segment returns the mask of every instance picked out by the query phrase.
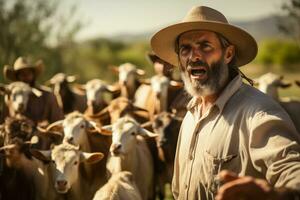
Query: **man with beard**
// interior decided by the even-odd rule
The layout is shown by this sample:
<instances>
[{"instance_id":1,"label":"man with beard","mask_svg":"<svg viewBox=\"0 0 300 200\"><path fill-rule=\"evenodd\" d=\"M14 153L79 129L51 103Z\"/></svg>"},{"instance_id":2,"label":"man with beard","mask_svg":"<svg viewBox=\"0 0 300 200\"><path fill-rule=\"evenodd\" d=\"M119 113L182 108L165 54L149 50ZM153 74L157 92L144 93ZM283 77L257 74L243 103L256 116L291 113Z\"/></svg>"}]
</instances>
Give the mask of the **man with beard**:
<instances>
[{"instance_id":1,"label":"man with beard","mask_svg":"<svg viewBox=\"0 0 300 200\"><path fill-rule=\"evenodd\" d=\"M40 123L40 125L45 126L50 123L63 119L63 112L59 107L55 97L53 93L44 87L36 85L36 79L43 69L43 64L41 60L36 63L32 63L30 59L25 57L19 57L15 62L13 67L8 66L4 66L3 71L5 78L14 81L20 81L26 83L32 87L36 88L42 92L42 96L38 97L32 94L29 99L29 104L25 111L24 115L37 123ZM0 116L0 122L3 122L8 115L9 115L8 110L5 106L3 110L2 116Z\"/></svg>"},{"instance_id":2,"label":"man with beard","mask_svg":"<svg viewBox=\"0 0 300 200\"><path fill-rule=\"evenodd\" d=\"M175 199L197 199L201 200L212 199L224 200L243 199L249 200L268 199L300 199L300 137L286 112L274 101L250 85L243 83L243 78L252 85L252 81L239 70L240 67L250 62L255 58L257 51L257 45L252 36L243 30L228 23L224 15L218 11L208 7L201 6L192 8L182 22L166 27L155 34L150 41L154 51L159 57L174 65L179 65L185 88L192 97L187 107L187 111L180 130L174 167L172 190Z\"/></svg>"}]
</instances>

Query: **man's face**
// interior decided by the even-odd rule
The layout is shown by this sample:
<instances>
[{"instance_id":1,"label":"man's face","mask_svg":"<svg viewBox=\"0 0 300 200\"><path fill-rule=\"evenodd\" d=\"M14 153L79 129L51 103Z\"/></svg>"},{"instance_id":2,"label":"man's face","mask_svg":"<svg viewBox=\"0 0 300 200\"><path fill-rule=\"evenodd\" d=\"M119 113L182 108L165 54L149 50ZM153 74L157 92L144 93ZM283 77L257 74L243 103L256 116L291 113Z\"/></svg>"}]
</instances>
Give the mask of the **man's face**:
<instances>
[{"instance_id":1,"label":"man's face","mask_svg":"<svg viewBox=\"0 0 300 200\"><path fill-rule=\"evenodd\" d=\"M180 64L180 69L182 78L185 84L186 90L193 96L199 97L200 96L206 96L216 94L220 92L224 87L228 80L228 67L227 65L231 59L228 62L228 54L227 50L223 50L221 46L220 40L214 32L206 31L198 31L190 31L182 34L179 39L179 52L178 52Z\"/></svg>"},{"instance_id":2,"label":"man's face","mask_svg":"<svg viewBox=\"0 0 300 200\"><path fill-rule=\"evenodd\" d=\"M34 74L35 76L33 69L29 68L25 68L27 69L22 69L17 72L17 80L20 81L24 82L30 85L34 82Z\"/></svg>"}]
</instances>

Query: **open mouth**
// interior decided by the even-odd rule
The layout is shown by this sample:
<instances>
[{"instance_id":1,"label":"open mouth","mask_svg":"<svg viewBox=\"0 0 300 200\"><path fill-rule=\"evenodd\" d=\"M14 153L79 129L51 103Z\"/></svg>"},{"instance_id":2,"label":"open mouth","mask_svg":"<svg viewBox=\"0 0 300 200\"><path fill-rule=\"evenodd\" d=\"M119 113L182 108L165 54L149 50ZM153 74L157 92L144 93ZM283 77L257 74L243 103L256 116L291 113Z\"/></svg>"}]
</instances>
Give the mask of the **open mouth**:
<instances>
[{"instance_id":1,"label":"open mouth","mask_svg":"<svg viewBox=\"0 0 300 200\"><path fill-rule=\"evenodd\" d=\"M207 73L207 71L205 67L197 67L192 68L189 70L192 78L197 79L202 79L206 77Z\"/></svg>"},{"instance_id":2,"label":"open mouth","mask_svg":"<svg viewBox=\"0 0 300 200\"><path fill-rule=\"evenodd\" d=\"M65 187L56 187L57 192L62 194L67 192L67 188Z\"/></svg>"}]
</instances>

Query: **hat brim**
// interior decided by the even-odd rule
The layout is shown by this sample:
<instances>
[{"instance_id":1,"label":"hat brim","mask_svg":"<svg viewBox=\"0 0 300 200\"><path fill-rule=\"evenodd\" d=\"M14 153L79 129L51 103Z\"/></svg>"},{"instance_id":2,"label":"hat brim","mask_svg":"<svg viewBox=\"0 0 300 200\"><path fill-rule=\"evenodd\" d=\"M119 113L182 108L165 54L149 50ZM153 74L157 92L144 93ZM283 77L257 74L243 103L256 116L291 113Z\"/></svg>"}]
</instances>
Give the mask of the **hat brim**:
<instances>
[{"instance_id":1,"label":"hat brim","mask_svg":"<svg viewBox=\"0 0 300 200\"><path fill-rule=\"evenodd\" d=\"M37 65L30 67L23 68L21 69L15 70L11 67L7 65L3 67L3 73L5 78L10 80L13 81L17 81L16 72L20 71L21 70L31 68L35 71L35 75L36 77L42 72L43 68L43 66L41 65Z\"/></svg>"},{"instance_id":2,"label":"hat brim","mask_svg":"<svg viewBox=\"0 0 300 200\"><path fill-rule=\"evenodd\" d=\"M201 30L212 31L220 34L224 36L231 44L235 45L236 49L236 66L240 67L252 61L255 57L258 49L257 44L254 38L248 33L242 29L238 27L228 24L217 22L204 22L184 22L172 25L165 28L161 30L154 34L151 40L151 44L152 48L156 55L170 63L175 66L178 66L178 56L175 51L175 43L178 36L185 32L195 30Z\"/></svg>"}]
</instances>

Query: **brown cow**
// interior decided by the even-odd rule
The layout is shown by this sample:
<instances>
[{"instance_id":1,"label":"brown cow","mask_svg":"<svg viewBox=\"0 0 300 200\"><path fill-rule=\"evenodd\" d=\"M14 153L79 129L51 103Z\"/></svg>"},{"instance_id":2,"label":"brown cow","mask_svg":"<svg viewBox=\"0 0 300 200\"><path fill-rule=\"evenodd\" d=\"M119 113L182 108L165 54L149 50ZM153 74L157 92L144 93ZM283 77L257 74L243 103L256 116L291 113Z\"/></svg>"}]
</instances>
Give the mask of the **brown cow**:
<instances>
[{"instance_id":1,"label":"brown cow","mask_svg":"<svg viewBox=\"0 0 300 200\"><path fill-rule=\"evenodd\" d=\"M67 75L63 73L59 73L55 75L48 81L53 87L53 91L56 97L58 103L62 110L63 110L64 114L67 114L74 111L84 112L86 108L86 102L87 100L85 94L79 92L70 86L70 83L72 83L76 80L76 76L67 76Z\"/></svg>"}]
</instances>

